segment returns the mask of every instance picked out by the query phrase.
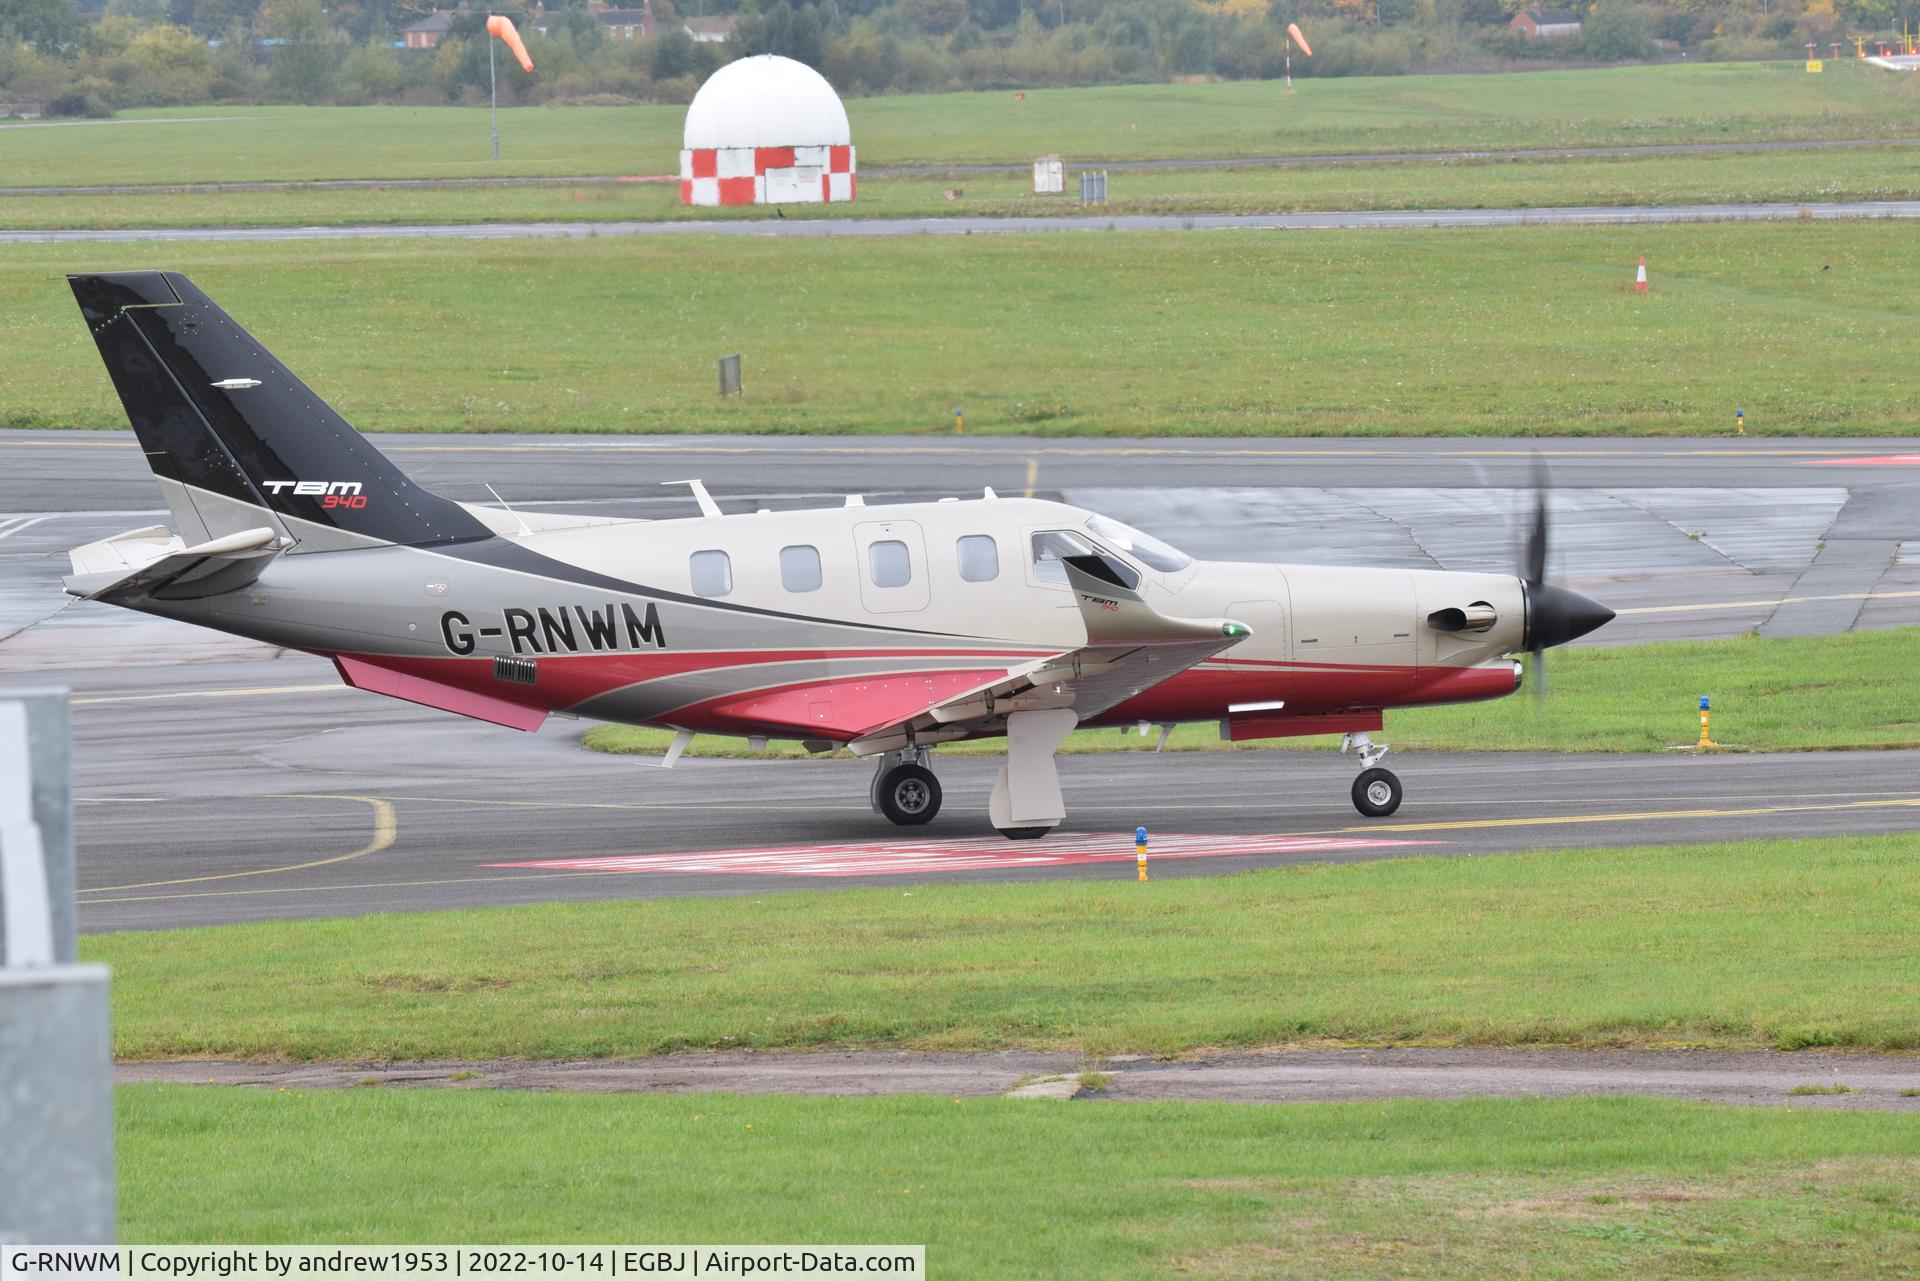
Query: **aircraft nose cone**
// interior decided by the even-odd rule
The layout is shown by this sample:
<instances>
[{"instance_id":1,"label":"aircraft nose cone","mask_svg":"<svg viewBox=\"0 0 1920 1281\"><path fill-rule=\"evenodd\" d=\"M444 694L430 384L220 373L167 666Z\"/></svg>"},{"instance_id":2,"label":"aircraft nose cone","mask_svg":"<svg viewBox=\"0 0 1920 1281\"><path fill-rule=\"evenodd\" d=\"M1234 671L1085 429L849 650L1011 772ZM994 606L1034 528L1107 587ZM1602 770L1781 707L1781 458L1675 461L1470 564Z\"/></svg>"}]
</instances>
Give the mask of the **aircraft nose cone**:
<instances>
[{"instance_id":1,"label":"aircraft nose cone","mask_svg":"<svg viewBox=\"0 0 1920 1281\"><path fill-rule=\"evenodd\" d=\"M1562 645L1587 634L1604 625L1615 617L1614 611L1579 593L1549 584L1531 583L1527 585L1528 625L1527 648L1542 649Z\"/></svg>"}]
</instances>

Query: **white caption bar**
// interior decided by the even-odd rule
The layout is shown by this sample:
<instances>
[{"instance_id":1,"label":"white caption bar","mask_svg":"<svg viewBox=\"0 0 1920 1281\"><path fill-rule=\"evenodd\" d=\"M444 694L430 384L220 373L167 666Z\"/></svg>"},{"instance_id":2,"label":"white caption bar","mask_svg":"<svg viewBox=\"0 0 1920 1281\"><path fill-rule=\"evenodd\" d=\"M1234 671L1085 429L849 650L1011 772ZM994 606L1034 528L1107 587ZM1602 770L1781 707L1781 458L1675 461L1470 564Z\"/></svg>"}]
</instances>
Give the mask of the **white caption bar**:
<instances>
[{"instance_id":1,"label":"white caption bar","mask_svg":"<svg viewBox=\"0 0 1920 1281\"><path fill-rule=\"evenodd\" d=\"M6 1246L0 1249L0 1281L293 1281L304 1278L429 1278L433 1281L467 1278L553 1278L568 1281L608 1281L613 1278L657 1278L807 1276L880 1276L922 1278L925 1274L925 1245L793 1245L397 1246Z\"/></svg>"}]
</instances>

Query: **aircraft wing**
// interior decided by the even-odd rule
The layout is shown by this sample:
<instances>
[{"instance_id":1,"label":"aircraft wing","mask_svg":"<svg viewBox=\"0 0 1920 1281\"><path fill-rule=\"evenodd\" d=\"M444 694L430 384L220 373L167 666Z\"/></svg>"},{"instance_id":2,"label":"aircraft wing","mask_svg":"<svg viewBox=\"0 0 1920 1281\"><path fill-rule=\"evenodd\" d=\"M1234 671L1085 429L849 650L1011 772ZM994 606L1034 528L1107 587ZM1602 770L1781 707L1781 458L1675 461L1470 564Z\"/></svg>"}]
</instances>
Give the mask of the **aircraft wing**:
<instances>
[{"instance_id":1,"label":"aircraft wing","mask_svg":"<svg viewBox=\"0 0 1920 1281\"><path fill-rule=\"evenodd\" d=\"M69 554L74 573L64 579L65 592L75 597L121 604L144 598L187 599L232 590L252 582L284 548L277 530L265 527L243 531L189 547L164 527L156 527L134 531L74 549Z\"/></svg>"},{"instance_id":2,"label":"aircraft wing","mask_svg":"<svg viewBox=\"0 0 1920 1281\"><path fill-rule=\"evenodd\" d=\"M1070 709L1085 721L1241 642L1252 632L1236 620L1177 618L1160 613L1128 586L1113 566L1097 554L1061 558L1088 634L1085 646L1035 661L968 690L958 692L888 724L864 731L851 745L858 755L886 751L915 741L926 743L1004 728L1006 715L1023 710Z\"/></svg>"}]
</instances>

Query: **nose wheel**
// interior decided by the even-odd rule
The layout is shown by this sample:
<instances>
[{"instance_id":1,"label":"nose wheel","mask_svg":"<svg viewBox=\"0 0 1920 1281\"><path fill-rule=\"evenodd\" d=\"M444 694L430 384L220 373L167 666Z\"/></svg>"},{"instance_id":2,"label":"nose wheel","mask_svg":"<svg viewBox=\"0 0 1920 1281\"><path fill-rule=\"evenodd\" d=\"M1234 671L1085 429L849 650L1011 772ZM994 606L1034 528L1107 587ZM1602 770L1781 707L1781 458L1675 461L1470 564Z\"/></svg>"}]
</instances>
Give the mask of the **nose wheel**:
<instances>
[{"instance_id":1,"label":"nose wheel","mask_svg":"<svg viewBox=\"0 0 1920 1281\"><path fill-rule=\"evenodd\" d=\"M1403 795L1402 784L1395 774L1383 768L1372 768L1363 771L1356 779L1351 790L1353 803L1360 814L1369 817L1382 817L1393 814L1400 806Z\"/></svg>"},{"instance_id":2,"label":"nose wheel","mask_svg":"<svg viewBox=\"0 0 1920 1281\"><path fill-rule=\"evenodd\" d=\"M1352 786L1351 797L1357 811L1365 817L1383 817L1394 813L1400 806L1403 796L1403 788L1397 775L1377 765L1390 749L1385 744L1375 744L1367 733L1356 732L1345 735L1340 750L1342 754L1352 751L1359 753L1363 769Z\"/></svg>"},{"instance_id":3,"label":"nose wheel","mask_svg":"<svg viewBox=\"0 0 1920 1281\"><path fill-rule=\"evenodd\" d=\"M909 762L883 768L876 774L872 795L873 807L896 826L919 826L929 822L939 813L942 797L942 790L937 778L930 769L918 763Z\"/></svg>"}]
</instances>

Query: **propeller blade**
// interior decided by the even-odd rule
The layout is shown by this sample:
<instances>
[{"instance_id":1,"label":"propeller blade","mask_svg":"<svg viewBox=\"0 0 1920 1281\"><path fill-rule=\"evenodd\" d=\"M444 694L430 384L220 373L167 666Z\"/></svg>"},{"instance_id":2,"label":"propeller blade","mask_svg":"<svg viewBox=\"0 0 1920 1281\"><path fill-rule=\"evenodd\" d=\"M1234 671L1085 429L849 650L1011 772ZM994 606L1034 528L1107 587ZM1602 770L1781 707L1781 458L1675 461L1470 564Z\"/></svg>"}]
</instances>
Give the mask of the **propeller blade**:
<instances>
[{"instance_id":1,"label":"propeller blade","mask_svg":"<svg viewBox=\"0 0 1920 1281\"><path fill-rule=\"evenodd\" d=\"M1550 541L1547 498L1550 481L1543 461L1536 455L1534 462L1534 509L1525 545L1521 576L1531 584L1544 582Z\"/></svg>"}]
</instances>

